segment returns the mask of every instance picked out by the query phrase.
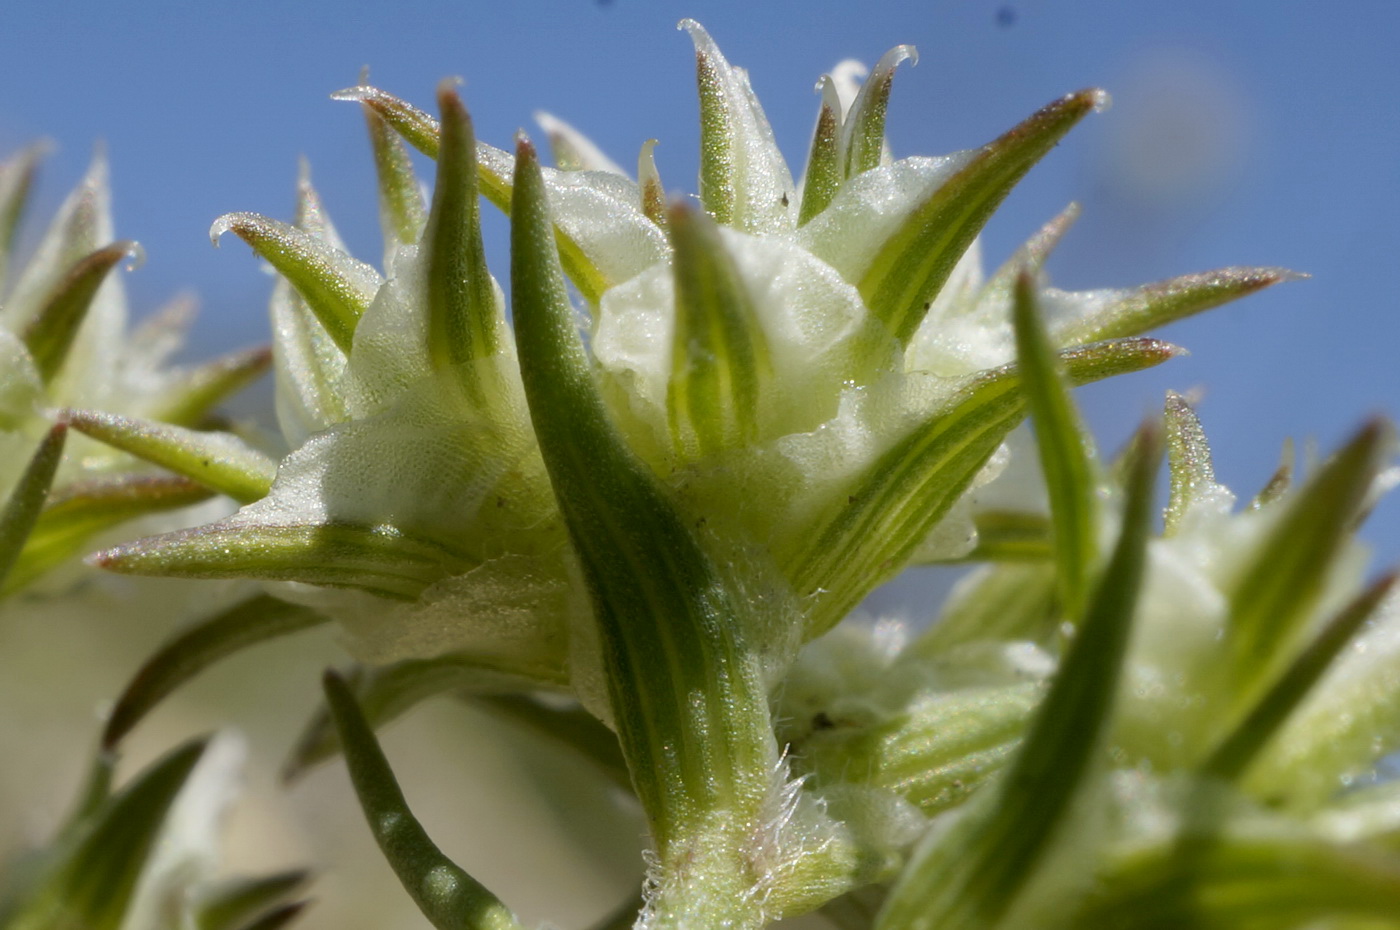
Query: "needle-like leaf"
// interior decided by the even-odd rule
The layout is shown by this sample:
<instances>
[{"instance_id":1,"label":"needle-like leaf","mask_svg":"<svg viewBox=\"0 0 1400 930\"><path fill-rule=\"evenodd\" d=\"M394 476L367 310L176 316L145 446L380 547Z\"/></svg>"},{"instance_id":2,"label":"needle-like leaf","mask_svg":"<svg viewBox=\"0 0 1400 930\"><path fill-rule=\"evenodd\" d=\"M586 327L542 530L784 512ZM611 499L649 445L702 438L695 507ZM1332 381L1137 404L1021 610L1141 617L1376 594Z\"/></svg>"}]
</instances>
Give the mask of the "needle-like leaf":
<instances>
[{"instance_id":1,"label":"needle-like leaf","mask_svg":"<svg viewBox=\"0 0 1400 930\"><path fill-rule=\"evenodd\" d=\"M376 840L389 863L424 915L439 930L522 930L519 921L499 899L441 852L410 810L380 746L344 681L333 672L327 672L324 681L327 700L338 730L354 788Z\"/></svg>"},{"instance_id":2,"label":"needle-like leaf","mask_svg":"<svg viewBox=\"0 0 1400 930\"><path fill-rule=\"evenodd\" d=\"M1053 530L1054 552L1063 609L1069 617L1080 617L1096 560L1096 479L1083 427L1076 411L1056 355L1038 315L1036 281L1028 271L1019 277L1014 291L1013 318L1018 364L1027 405L1035 430L1040 462L1049 496Z\"/></svg>"},{"instance_id":3,"label":"needle-like leaf","mask_svg":"<svg viewBox=\"0 0 1400 930\"><path fill-rule=\"evenodd\" d=\"M102 743L104 750L112 750L167 695L222 659L250 646L317 626L330 619L309 608L284 602L266 595L256 595L214 615L181 632L155 652L140 668L117 700L103 732Z\"/></svg>"},{"instance_id":4,"label":"needle-like leaf","mask_svg":"<svg viewBox=\"0 0 1400 930\"><path fill-rule=\"evenodd\" d=\"M67 430L67 423L60 422L51 428L36 450L0 512L0 585L3 585L18 560L39 518L62 456Z\"/></svg>"},{"instance_id":5,"label":"needle-like leaf","mask_svg":"<svg viewBox=\"0 0 1400 930\"><path fill-rule=\"evenodd\" d=\"M89 436L205 485L242 503L250 503L266 496L276 475L276 462L231 433L203 432L153 421L87 410L67 410L66 417L73 428Z\"/></svg>"},{"instance_id":6,"label":"needle-like leaf","mask_svg":"<svg viewBox=\"0 0 1400 930\"><path fill-rule=\"evenodd\" d=\"M972 160L918 206L880 248L858 286L868 306L902 344L908 342L957 263L995 209L1025 173L1085 115L1103 103L1103 91L1084 90L1051 103L1001 137L983 148Z\"/></svg>"}]
</instances>

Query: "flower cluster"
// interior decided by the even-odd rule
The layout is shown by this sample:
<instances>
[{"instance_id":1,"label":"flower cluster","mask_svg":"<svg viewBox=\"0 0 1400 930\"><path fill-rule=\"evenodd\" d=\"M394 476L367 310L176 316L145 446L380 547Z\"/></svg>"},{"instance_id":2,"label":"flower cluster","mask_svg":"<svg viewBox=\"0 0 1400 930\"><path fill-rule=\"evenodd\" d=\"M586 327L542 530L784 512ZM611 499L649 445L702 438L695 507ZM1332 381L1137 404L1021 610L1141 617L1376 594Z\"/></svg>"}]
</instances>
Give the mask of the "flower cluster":
<instances>
[{"instance_id":1,"label":"flower cluster","mask_svg":"<svg viewBox=\"0 0 1400 930\"><path fill-rule=\"evenodd\" d=\"M280 274L272 300L278 419L291 452L276 465L230 436L105 414L69 414L75 426L244 505L226 519L105 549L95 563L133 574L262 580L268 588L170 642L136 677L107 724L111 748L171 689L232 650L334 618L362 664L349 677L327 674L327 701L291 760L294 771L342 751L373 830L392 866L435 926L518 927L508 906L443 855L408 809L371 729L429 695L451 690L531 721L636 794L654 845L639 917L642 927L755 926L819 909L842 926L888 930L1081 927L1391 925L1398 910L1397 790L1388 782L1348 795L1400 738L1395 623L1388 579L1363 589L1351 532L1388 479L1389 431L1374 423L1295 490L1283 474L1242 514L1213 479L1207 442L1189 406L1175 395L1116 462L1102 463L1083 433L1068 387L1165 362L1177 350L1143 332L1289 278L1280 268L1230 268L1125 290L1066 293L1049 285L1043 263L1076 212L1067 209L991 275L984 275L976 236L1009 190L1105 97L1094 89L1059 98L986 146L940 158L891 156L884 124L894 73L914 50L896 47L870 73L846 63L826 79L804 174L795 180L743 71L730 65L698 23L683 22L695 45L702 130L698 199L670 200L647 143L634 181L562 121L544 119L558 168L545 167L524 135L511 153L479 142L454 86L438 89L438 119L367 84L335 95L362 105L375 157L385 248L381 269L349 256L306 176L292 224L241 212L219 218L211 235L236 234ZM895 629L836 626L876 587L911 563L982 560L934 627L905 644ZM479 211L483 197L510 215L509 297L485 265ZM1031 511L997 504L1035 463L1044 475L1045 507ZM1172 482L1164 535L1153 534L1153 482L1166 446ZM408 147L436 163L431 197L425 202ZM1017 460L1006 441L1028 415L1036 433Z\"/></svg>"}]
</instances>

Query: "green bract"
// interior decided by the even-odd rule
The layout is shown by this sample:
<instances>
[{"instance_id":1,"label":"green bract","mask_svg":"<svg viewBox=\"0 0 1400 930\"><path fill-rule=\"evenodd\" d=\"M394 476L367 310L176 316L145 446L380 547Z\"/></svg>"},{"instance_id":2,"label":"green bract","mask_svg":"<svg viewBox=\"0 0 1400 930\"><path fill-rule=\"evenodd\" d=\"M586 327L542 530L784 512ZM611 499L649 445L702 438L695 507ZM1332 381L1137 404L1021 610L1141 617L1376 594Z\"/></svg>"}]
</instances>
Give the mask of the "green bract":
<instances>
[{"instance_id":1,"label":"green bract","mask_svg":"<svg viewBox=\"0 0 1400 930\"><path fill-rule=\"evenodd\" d=\"M369 85L335 95L362 104L375 156L385 247L381 270L347 255L305 175L293 223L229 213L211 231L238 235L280 273L272 301L280 424L293 451L278 464L206 434L109 415L74 414L72 426L242 501L228 519L103 551L97 564L138 574L266 580L269 592L184 633L153 658L119 703L107 740L114 745L162 695L231 650L336 617L364 666L327 680L328 702L291 761L297 771L343 747L362 803L389 862L436 927L515 928L508 906L446 858L408 809L371 729L432 693L454 690L554 735L637 795L655 848L639 920L654 927L751 927L818 909L844 925L892 930L1098 926L1292 926L1396 914L1394 788L1342 801L1339 783L1367 776L1400 735L1385 585L1359 593L1352 531L1381 481L1389 436L1372 424L1296 492L1277 486L1246 513L1214 481L1203 431L1180 397L1108 468L1085 437L1068 388L1163 362L1177 351L1143 331L1289 278L1281 269L1232 268L1119 291L1067 293L1049 286L1042 265L1075 213L1058 216L995 273L984 277L976 236L1015 183L1105 98L1094 89L1061 97L984 147L939 158L890 156L883 132L893 73L914 51L896 47L857 89L848 66L826 79L805 175L796 183L742 70L732 67L698 23L684 21L695 48L702 132L698 205L668 202L648 142L634 182L566 123L545 118L559 168L544 168L523 136L512 154L479 142L453 85L438 89L439 120ZM833 629L877 586L914 561L992 560L965 582L940 623L904 647L890 630ZM1049 512L998 508L1008 434L1031 417ZM482 196L511 216L510 305L484 262L479 213ZM1172 471L1164 537L1155 537L1153 484L1164 447ZM406 145L436 161L433 194L425 204ZM1240 901L1274 894L1285 901L1260 922Z\"/></svg>"}]
</instances>

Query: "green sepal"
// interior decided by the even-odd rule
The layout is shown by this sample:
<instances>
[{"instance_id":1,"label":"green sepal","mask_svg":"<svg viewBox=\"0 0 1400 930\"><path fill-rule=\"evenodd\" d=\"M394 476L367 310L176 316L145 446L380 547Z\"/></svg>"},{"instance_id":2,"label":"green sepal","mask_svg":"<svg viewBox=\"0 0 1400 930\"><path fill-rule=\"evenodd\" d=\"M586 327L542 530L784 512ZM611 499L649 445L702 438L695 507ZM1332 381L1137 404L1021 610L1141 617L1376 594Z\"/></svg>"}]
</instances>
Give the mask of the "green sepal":
<instances>
[{"instance_id":1,"label":"green sepal","mask_svg":"<svg viewBox=\"0 0 1400 930\"><path fill-rule=\"evenodd\" d=\"M440 158L440 123L429 115L400 99L377 88L361 86L346 89L330 95L336 100L355 101L371 108L408 142L431 159ZM511 158L505 151L477 141L475 148L479 190L483 197L509 216L512 202ZM556 237L562 263L570 279L588 302L595 304L612 284L584 251L570 236L556 228Z\"/></svg>"},{"instance_id":2,"label":"green sepal","mask_svg":"<svg viewBox=\"0 0 1400 930\"><path fill-rule=\"evenodd\" d=\"M1040 274L1048 258L1063 237L1079 217L1081 207L1076 203L1071 203L1027 240L990 276L977 295L977 300L970 303L970 309L977 310L988 304L1001 305L1012 303L1017 282L1023 273Z\"/></svg>"},{"instance_id":3,"label":"green sepal","mask_svg":"<svg viewBox=\"0 0 1400 930\"><path fill-rule=\"evenodd\" d=\"M305 884L311 875L305 870L292 870L271 875L228 882L201 898L194 920L194 930L246 930L283 909L278 904Z\"/></svg>"},{"instance_id":4,"label":"green sepal","mask_svg":"<svg viewBox=\"0 0 1400 930\"><path fill-rule=\"evenodd\" d=\"M36 368L45 384L51 382L62 367L98 290L112 268L125 258L141 256L140 248L135 242L123 241L99 249L85 256L72 265L53 286L23 330L22 338L32 357Z\"/></svg>"},{"instance_id":5,"label":"green sepal","mask_svg":"<svg viewBox=\"0 0 1400 930\"><path fill-rule=\"evenodd\" d=\"M270 263L298 292L340 350L348 354L352 346L354 333L360 318L376 295L383 280L374 269L330 245L314 234L294 226L253 213L229 213L218 218L210 228L210 240L216 245L223 234L231 231L240 237L261 257Z\"/></svg>"},{"instance_id":6,"label":"green sepal","mask_svg":"<svg viewBox=\"0 0 1400 930\"><path fill-rule=\"evenodd\" d=\"M151 413L151 419L179 426L194 428L201 426L216 406L263 375L272 366L273 352L271 348L264 346L229 353L186 371L166 393L166 398Z\"/></svg>"},{"instance_id":7,"label":"green sepal","mask_svg":"<svg viewBox=\"0 0 1400 930\"><path fill-rule=\"evenodd\" d=\"M1184 275L1134 288L1123 293L1107 305L1082 318L1070 321L1054 330L1053 336L1064 345L1137 335L1254 293L1281 282L1307 277L1287 269L1272 267L1228 267L1218 270Z\"/></svg>"},{"instance_id":8,"label":"green sepal","mask_svg":"<svg viewBox=\"0 0 1400 930\"><path fill-rule=\"evenodd\" d=\"M1292 659L1299 639L1326 582L1331 567L1347 541L1390 446L1390 430L1382 421L1371 421L1290 499L1287 509L1262 544L1246 562L1231 593L1225 645L1227 666L1233 693L1252 703L1262 683Z\"/></svg>"},{"instance_id":9,"label":"green sepal","mask_svg":"<svg viewBox=\"0 0 1400 930\"><path fill-rule=\"evenodd\" d=\"M423 236L428 314L428 353L434 368L462 371L465 378L472 369L463 363L496 354L504 338L504 318L486 264L480 224L475 140L469 115L449 81L439 86L438 99L442 115L441 141L431 210ZM463 384L469 396L480 393L479 385Z\"/></svg>"},{"instance_id":10,"label":"green sepal","mask_svg":"<svg viewBox=\"0 0 1400 930\"><path fill-rule=\"evenodd\" d=\"M995 926L1009 910L1057 835L1063 831L1074 802L1091 777L1109 724L1146 562L1146 544L1152 528L1152 490L1163 446L1159 427L1150 423L1139 431L1136 453L1129 467L1122 526L1115 548L1089 600L1078 631L1004 778L991 790L980 795L961 822L945 833L930 833L897 883L876 924L878 930L969 930Z\"/></svg>"},{"instance_id":11,"label":"green sepal","mask_svg":"<svg viewBox=\"0 0 1400 930\"><path fill-rule=\"evenodd\" d=\"M1240 778L1271 738L1286 721L1364 624L1372 617L1397 580L1397 574L1391 573L1377 580L1326 622L1317 634L1252 707L1249 712L1217 746L1200 768L1204 776L1232 780Z\"/></svg>"},{"instance_id":12,"label":"green sepal","mask_svg":"<svg viewBox=\"0 0 1400 930\"><path fill-rule=\"evenodd\" d=\"M842 146L844 166L843 174L846 179L880 166L885 152L885 128L887 108L895 70L901 62L910 61L912 66L918 63L918 54L912 46L900 44L883 55L860 89L844 121Z\"/></svg>"},{"instance_id":13,"label":"green sepal","mask_svg":"<svg viewBox=\"0 0 1400 930\"><path fill-rule=\"evenodd\" d=\"M245 504L266 497L276 476L277 462L230 433L205 432L148 420L94 411L69 409L64 413L72 428L102 442L195 481Z\"/></svg>"},{"instance_id":14,"label":"green sepal","mask_svg":"<svg viewBox=\"0 0 1400 930\"><path fill-rule=\"evenodd\" d=\"M701 135L699 197L706 211L720 224L758 235L789 231L793 182L773 139L772 129L750 85L746 73L730 65L706 30L693 19L683 19L677 27L690 34L696 53L696 74L700 105Z\"/></svg>"},{"instance_id":15,"label":"green sepal","mask_svg":"<svg viewBox=\"0 0 1400 930\"><path fill-rule=\"evenodd\" d=\"M1191 507L1216 485L1209 443L1197 416L1186 398L1176 392L1168 391L1165 400L1164 421L1167 432L1167 450L1170 486L1169 502L1165 512L1164 536L1174 536Z\"/></svg>"},{"instance_id":16,"label":"green sepal","mask_svg":"<svg viewBox=\"0 0 1400 930\"><path fill-rule=\"evenodd\" d=\"M844 179L842 160L842 125L841 104L831 77L825 74L818 85L822 99L802 185L802 196L798 217L798 226L803 225L825 210L837 193Z\"/></svg>"},{"instance_id":17,"label":"green sepal","mask_svg":"<svg viewBox=\"0 0 1400 930\"><path fill-rule=\"evenodd\" d=\"M375 840L406 890L432 925L440 930L522 930L519 921L498 898L443 854L410 811L384 754L344 680L329 670L324 679L326 697L339 734L352 782Z\"/></svg>"},{"instance_id":18,"label":"green sepal","mask_svg":"<svg viewBox=\"0 0 1400 930\"><path fill-rule=\"evenodd\" d=\"M17 229L32 190L39 160L43 156L46 146L40 143L30 146L0 165L0 293L4 293L9 269L13 256Z\"/></svg>"},{"instance_id":19,"label":"green sepal","mask_svg":"<svg viewBox=\"0 0 1400 930\"><path fill-rule=\"evenodd\" d=\"M421 237L426 219L426 212L419 183L400 134L395 131L375 108L363 103L362 108L375 162L381 230L387 252L396 246L416 244Z\"/></svg>"},{"instance_id":20,"label":"green sepal","mask_svg":"<svg viewBox=\"0 0 1400 930\"><path fill-rule=\"evenodd\" d=\"M1007 686L962 688L949 693L922 698L903 711L868 726L847 727L838 723L825 729L814 728L804 739L788 744L818 791L825 785L851 782L895 792L930 817L965 803L971 795L999 773L1010 760L1044 691L1038 683L1026 683Z\"/></svg>"},{"instance_id":21,"label":"green sepal","mask_svg":"<svg viewBox=\"0 0 1400 930\"><path fill-rule=\"evenodd\" d=\"M167 755L94 812L70 840L71 844L53 863L23 908L9 920L5 930L119 930L132 899L140 876L156 848L157 838L171 806L205 749L206 740L193 740Z\"/></svg>"},{"instance_id":22,"label":"green sepal","mask_svg":"<svg viewBox=\"0 0 1400 930\"><path fill-rule=\"evenodd\" d=\"M767 793L776 759L766 697L743 625L746 615L648 467L630 451L610 421L579 336L554 246L543 178L532 145L522 138L518 143L512 230L512 291L522 379L543 458L588 585L601 638L609 694L621 744L665 867L677 841L715 826L706 823L718 809L730 811L730 828L737 831Z\"/></svg>"},{"instance_id":23,"label":"green sepal","mask_svg":"<svg viewBox=\"0 0 1400 930\"><path fill-rule=\"evenodd\" d=\"M1080 119L1103 102L1103 91L1084 90L1051 103L983 149L909 214L897 230L882 244L858 285L866 304L901 344L907 344L953 269L995 209L1025 173L1059 141Z\"/></svg>"},{"instance_id":24,"label":"green sepal","mask_svg":"<svg viewBox=\"0 0 1400 930\"><path fill-rule=\"evenodd\" d=\"M492 657L454 653L429 659L408 660L383 666L356 666L343 676L365 718L373 729L377 729L405 713L426 699L445 693L482 694L531 690L546 687L563 688L567 683L560 679L557 667L541 665L526 666ZM323 707L316 710L304 728L282 768L282 777L288 781L298 779L310 769L339 753L340 746L329 711Z\"/></svg>"},{"instance_id":25,"label":"green sepal","mask_svg":"<svg viewBox=\"0 0 1400 930\"><path fill-rule=\"evenodd\" d=\"M916 548L961 495L1005 437L1025 415L1025 398L1016 366L1007 366L973 377L961 391L891 447L848 487L846 494L811 533L804 534L805 547L784 561L799 597L810 598L807 639L820 634L846 616L871 590L905 565ZM1159 340L1140 339L1102 343L1061 352L1059 356L1071 383L1076 385L1154 366L1174 356L1179 350Z\"/></svg>"},{"instance_id":26,"label":"green sepal","mask_svg":"<svg viewBox=\"0 0 1400 930\"><path fill-rule=\"evenodd\" d=\"M713 221L680 203L671 208L669 227L673 250L672 266L675 279L675 307L671 375L668 381L667 407L672 439L677 448L694 447L697 457L753 442L757 434L759 399L772 372L766 340L753 301Z\"/></svg>"},{"instance_id":27,"label":"green sepal","mask_svg":"<svg viewBox=\"0 0 1400 930\"><path fill-rule=\"evenodd\" d=\"M40 516L62 456L67 432L67 423L59 422L50 429L36 450L0 512L0 591L17 562Z\"/></svg>"},{"instance_id":28,"label":"green sepal","mask_svg":"<svg viewBox=\"0 0 1400 930\"><path fill-rule=\"evenodd\" d=\"M22 587L46 571L81 553L94 534L139 517L178 509L202 502L213 496L207 488L182 477L128 474L107 478L90 479L63 486L53 491L11 573L5 580L0 593L8 593Z\"/></svg>"},{"instance_id":29,"label":"green sepal","mask_svg":"<svg viewBox=\"0 0 1400 930\"><path fill-rule=\"evenodd\" d=\"M1362 845L1339 846L1307 836L1287 836L1273 830L1254 837L1228 832L1202 848L1192 863L1191 886L1183 889L1174 850L1157 846L1132 851L1100 873L1094 894L1070 917L1070 926L1105 928L1128 927L1152 930L1228 927L1265 928L1335 926L1381 927L1392 926L1400 904L1400 866L1395 858Z\"/></svg>"},{"instance_id":30,"label":"green sepal","mask_svg":"<svg viewBox=\"0 0 1400 930\"><path fill-rule=\"evenodd\" d=\"M1051 524L1044 514L1014 511L984 510L972 515L977 534L976 547L966 556L966 561L1047 561L1054 557Z\"/></svg>"},{"instance_id":31,"label":"green sepal","mask_svg":"<svg viewBox=\"0 0 1400 930\"><path fill-rule=\"evenodd\" d=\"M96 566L121 573L186 578L250 578L358 589L390 599L414 600L430 585L462 567L460 558L440 546L409 536L388 526L373 527L345 524L307 524L277 525L217 523L124 544L92 555L89 560Z\"/></svg>"},{"instance_id":32,"label":"green sepal","mask_svg":"<svg viewBox=\"0 0 1400 930\"><path fill-rule=\"evenodd\" d=\"M117 699L102 734L103 750L112 750L166 696L224 658L251 646L317 626L327 621L327 617L305 607L288 603L266 595L256 595L195 624L161 646L140 668Z\"/></svg>"},{"instance_id":33,"label":"green sepal","mask_svg":"<svg viewBox=\"0 0 1400 930\"><path fill-rule=\"evenodd\" d=\"M1097 559L1096 476L1083 426L1075 408L1058 359L1038 315L1037 287L1033 276L1028 272L1022 274L1014 287L1013 324L1023 391L1035 432L1040 461L1049 498L1055 559L1062 608L1069 617L1080 616Z\"/></svg>"},{"instance_id":34,"label":"green sepal","mask_svg":"<svg viewBox=\"0 0 1400 930\"><path fill-rule=\"evenodd\" d=\"M658 140L651 139L644 143L639 155L638 164L638 181L641 192L641 206L643 214L654 223L665 230L667 223L667 196L655 162L654 149Z\"/></svg>"}]
</instances>

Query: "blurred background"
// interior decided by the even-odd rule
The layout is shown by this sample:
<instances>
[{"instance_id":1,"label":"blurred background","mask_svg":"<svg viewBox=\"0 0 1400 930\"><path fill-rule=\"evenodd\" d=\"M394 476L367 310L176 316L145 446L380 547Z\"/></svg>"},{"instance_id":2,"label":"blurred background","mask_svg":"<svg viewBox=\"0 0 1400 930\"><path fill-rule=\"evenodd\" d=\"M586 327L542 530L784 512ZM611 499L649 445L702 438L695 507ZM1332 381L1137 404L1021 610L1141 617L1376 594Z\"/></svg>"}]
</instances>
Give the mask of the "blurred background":
<instances>
[{"instance_id":1,"label":"blurred background","mask_svg":"<svg viewBox=\"0 0 1400 930\"><path fill-rule=\"evenodd\" d=\"M732 63L744 66L797 173L819 103L812 89L817 76L848 56L871 63L895 43L916 44L922 61L897 76L888 126L894 154L940 154L985 143L1052 98L1089 84L1110 90L1113 108L1086 121L1030 175L990 225L983 241L991 265L1072 200L1084 214L1048 266L1057 284L1070 289L1125 286L1229 264L1284 265L1313 275L1164 331L1193 354L1159 369L1081 392L1101 444L1114 448L1170 388L1198 392L1220 479L1248 498L1272 474L1286 436L1331 449L1371 412L1400 416L1400 368L1393 361L1400 332L1400 68L1395 55L1400 6L1375 0L1332 5L1206 0L1127 4L1121 0L901 0L879 3L622 0L533 0L479 5L460 2L152 2L129 4L9 0L0 11L0 157L39 137L53 140L26 231L32 239L101 144L111 160L118 236L141 240L149 259L125 281L138 316L187 291L202 303L190 357L265 340L268 279L239 242L214 251L205 234L215 216L237 209L290 217L298 159L305 156L329 210L356 254L376 263L380 251L371 162L356 107L327 99L368 65L372 82L428 109L439 79L459 75L481 139L502 146L542 108L576 125L624 167L650 137L667 187L693 191L697 141L692 52L676 21L686 15L704 22ZM443 841L488 882L525 875L549 893L518 902L528 918L579 926L623 896L635 876L638 821L624 811L570 839L525 788L551 768L500 749L492 723L456 707L434 708L390 734L410 781L425 771L415 804L458 834ZM324 772L292 800L323 818L316 828L288 825L282 863L303 854L330 863L308 926L420 926L383 864L342 865L369 844L338 773ZM315 692L315 669L335 654L329 636L291 651L260 651L203 681L190 701L244 700L256 756L281 752ZM98 632L47 620L94 658L138 657L168 630L114 626ZM1400 558L1400 503L1381 505L1366 533L1386 563ZM32 648L41 668L54 647L0 623L0 642L13 658ZM256 821L294 817L255 768ZM488 212L493 268L504 277L503 222ZM91 694L112 694L133 664L88 679ZM473 778L493 776L507 785L506 800L479 796ZM32 822L0 823L0 845L43 825ZM336 902L359 888L382 912ZM74 696L72 713L92 719L91 699ZM47 719L41 706L11 731ZM163 727L195 726L172 710ZM6 798L0 819L28 809ZM170 744L166 731L152 731L151 749ZM69 748L33 762L61 765Z\"/></svg>"}]
</instances>

